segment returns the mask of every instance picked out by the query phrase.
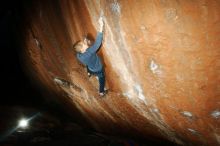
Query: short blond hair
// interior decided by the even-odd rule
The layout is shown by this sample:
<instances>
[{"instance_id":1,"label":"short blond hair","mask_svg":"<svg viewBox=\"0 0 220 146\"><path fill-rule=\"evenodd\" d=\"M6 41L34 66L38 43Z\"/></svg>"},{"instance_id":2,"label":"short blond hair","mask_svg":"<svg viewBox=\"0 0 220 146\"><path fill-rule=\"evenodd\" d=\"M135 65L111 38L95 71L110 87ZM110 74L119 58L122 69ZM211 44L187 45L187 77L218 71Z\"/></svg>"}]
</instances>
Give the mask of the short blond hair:
<instances>
[{"instance_id":1,"label":"short blond hair","mask_svg":"<svg viewBox=\"0 0 220 146\"><path fill-rule=\"evenodd\" d=\"M83 46L83 42L81 41L76 42L73 46L73 48L74 48L76 52L81 52L81 50Z\"/></svg>"}]
</instances>

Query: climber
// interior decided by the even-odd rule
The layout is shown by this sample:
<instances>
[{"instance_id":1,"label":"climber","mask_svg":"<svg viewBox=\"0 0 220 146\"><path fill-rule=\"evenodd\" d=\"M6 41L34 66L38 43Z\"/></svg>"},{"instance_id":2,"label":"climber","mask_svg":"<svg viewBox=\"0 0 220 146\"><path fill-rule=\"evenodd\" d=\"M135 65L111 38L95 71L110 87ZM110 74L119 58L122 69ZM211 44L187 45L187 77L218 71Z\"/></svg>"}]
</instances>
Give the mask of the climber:
<instances>
[{"instance_id":1,"label":"climber","mask_svg":"<svg viewBox=\"0 0 220 146\"><path fill-rule=\"evenodd\" d=\"M99 81L99 94L100 96L104 96L107 92L107 90L105 90L105 77L103 65L100 58L97 54L97 52L100 47L102 43L103 35L103 30L104 24L103 19L101 16L98 21L99 25L99 31L98 33L95 41L94 44L90 45L89 41L87 38L82 41L78 41L73 47L77 53L77 55L76 55L78 60L87 67L88 75L88 76L93 75L97 76Z\"/></svg>"}]
</instances>

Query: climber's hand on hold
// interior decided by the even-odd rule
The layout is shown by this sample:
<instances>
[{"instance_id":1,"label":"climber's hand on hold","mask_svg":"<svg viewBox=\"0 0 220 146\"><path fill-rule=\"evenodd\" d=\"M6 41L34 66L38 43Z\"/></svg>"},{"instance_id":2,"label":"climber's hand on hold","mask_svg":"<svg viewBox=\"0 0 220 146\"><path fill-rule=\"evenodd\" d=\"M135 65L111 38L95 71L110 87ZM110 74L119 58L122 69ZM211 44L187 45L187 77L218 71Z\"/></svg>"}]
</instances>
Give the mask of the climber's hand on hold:
<instances>
[{"instance_id":1,"label":"climber's hand on hold","mask_svg":"<svg viewBox=\"0 0 220 146\"><path fill-rule=\"evenodd\" d=\"M98 21L99 25L99 31L102 32L103 32L104 23L103 18L104 17L100 17Z\"/></svg>"}]
</instances>

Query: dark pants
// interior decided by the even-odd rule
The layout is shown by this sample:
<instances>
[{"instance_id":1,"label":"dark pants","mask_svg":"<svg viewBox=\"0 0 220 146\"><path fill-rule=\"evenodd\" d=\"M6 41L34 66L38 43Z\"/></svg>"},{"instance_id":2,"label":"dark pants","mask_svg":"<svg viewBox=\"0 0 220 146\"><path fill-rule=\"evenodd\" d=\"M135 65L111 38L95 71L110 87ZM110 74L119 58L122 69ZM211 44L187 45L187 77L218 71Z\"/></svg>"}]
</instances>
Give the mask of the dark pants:
<instances>
[{"instance_id":1,"label":"dark pants","mask_svg":"<svg viewBox=\"0 0 220 146\"><path fill-rule=\"evenodd\" d=\"M100 94L102 92L104 92L105 82L105 76L103 67L102 70L97 72L94 72L90 70L89 69L87 66L87 71L92 75L96 75L98 77L99 83L99 90Z\"/></svg>"}]
</instances>

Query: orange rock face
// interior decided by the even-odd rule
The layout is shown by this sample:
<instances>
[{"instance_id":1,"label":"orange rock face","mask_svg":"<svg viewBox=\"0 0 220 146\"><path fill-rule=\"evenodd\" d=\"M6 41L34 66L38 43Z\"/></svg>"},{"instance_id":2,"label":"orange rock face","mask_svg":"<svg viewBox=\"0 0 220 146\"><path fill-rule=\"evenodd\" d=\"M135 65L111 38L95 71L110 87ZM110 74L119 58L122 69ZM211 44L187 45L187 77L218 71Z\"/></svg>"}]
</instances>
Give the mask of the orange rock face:
<instances>
[{"instance_id":1,"label":"orange rock face","mask_svg":"<svg viewBox=\"0 0 220 146\"><path fill-rule=\"evenodd\" d=\"M111 133L125 133L142 137L153 137L164 138L182 145L204 145L215 146L220 145L220 1L214 0L177 1L171 0L140 0L136 1L128 0L50 0L34 2L26 8L27 23L24 47L24 55L29 72L40 83L41 87L58 94L60 101L64 101L63 106L69 105L73 107L87 119L93 127L100 131L107 131ZM107 82L106 86L110 89L108 95L103 98L98 98L98 83L96 77L88 78L84 67L76 58L72 45L86 35L94 39L98 25L97 21L101 14L104 18L105 24L105 31L103 43L99 53L105 65Z\"/></svg>"}]
</instances>

